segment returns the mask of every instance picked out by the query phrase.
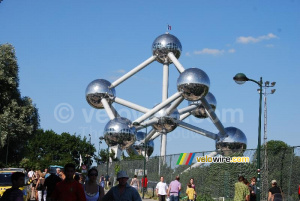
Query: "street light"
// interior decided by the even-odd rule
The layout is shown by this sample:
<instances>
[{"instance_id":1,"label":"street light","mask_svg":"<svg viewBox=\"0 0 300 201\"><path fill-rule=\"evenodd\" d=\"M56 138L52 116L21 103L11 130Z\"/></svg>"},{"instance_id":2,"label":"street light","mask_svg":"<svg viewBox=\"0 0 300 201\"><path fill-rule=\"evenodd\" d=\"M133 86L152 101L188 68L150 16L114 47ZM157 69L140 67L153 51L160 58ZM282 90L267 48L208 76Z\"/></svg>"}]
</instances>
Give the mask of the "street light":
<instances>
[{"instance_id":1,"label":"street light","mask_svg":"<svg viewBox=\"0 0 300 201\"><path fill-rule=\"evenodd\" d=\"M260 158L261 140L261 122L262 104L262 88L263 84L262 77L260 77L260 81L259 82L255 80L247 78L247 76L246 75L242 73L239 73L235 75L234 80L237 84L243 84L247 81L251 81L254 82L259 85L260 89L259 90L260 97L259 102L259 117L258 132L258 136L257 155L257 195L257 201L260 201L260 162ZM275 83L274 84L275 86Z\"/></svg>"}]
</instances>

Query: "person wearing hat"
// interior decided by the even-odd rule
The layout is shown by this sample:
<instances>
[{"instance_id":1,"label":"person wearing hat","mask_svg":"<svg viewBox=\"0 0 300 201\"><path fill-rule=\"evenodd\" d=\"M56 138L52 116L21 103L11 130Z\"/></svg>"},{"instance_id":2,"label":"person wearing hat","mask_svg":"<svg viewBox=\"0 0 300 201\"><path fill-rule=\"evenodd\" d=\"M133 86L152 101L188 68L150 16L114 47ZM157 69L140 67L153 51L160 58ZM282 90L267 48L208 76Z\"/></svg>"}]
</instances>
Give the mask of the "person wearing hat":
<instances>
[{"instance_id":1,"label":"person wearing hat","mask_svg":"<svg viewBox=\"0 0 300 201\"><path fill-rule=\"evenodd\" d=\"M276 180L272 180L271 182L272 186L269 190L268 201L282 201L283 199L283 194L281 189L277 186L277 182Z\"/></svg>"},{"instance_id":2,"label":"person wearing hat","mask_svg":"<svg viewBox=\"0 0 300 201\"><path fill-rule=\"evenodd\" d=\"M140 196L137 190L129 185L127 182L129 178L126 172L124 171L119 171L117 174L117 180L119 183L118 185L111 188L105 195L102 200L103 201L112 201L110 200L119 201L142 201Z\"/></svg>"}]
</instances>

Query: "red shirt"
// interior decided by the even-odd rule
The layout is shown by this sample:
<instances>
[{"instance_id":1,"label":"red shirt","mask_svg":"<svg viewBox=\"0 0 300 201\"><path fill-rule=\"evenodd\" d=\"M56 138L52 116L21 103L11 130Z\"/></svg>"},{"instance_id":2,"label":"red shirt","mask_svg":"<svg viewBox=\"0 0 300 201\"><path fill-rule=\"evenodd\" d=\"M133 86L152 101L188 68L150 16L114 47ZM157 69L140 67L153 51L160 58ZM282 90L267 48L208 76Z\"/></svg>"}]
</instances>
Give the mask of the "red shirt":
<instances>
[{"instance_id":1,"label":"red shirt","mask_svg":"<svg viewBox=\"0 0 300 201\"><path fill-rule=\"evenodd\" d=\"M146 188L147 186L148 180L146 176L145 178L145 184L144 182L144 178L142 178L142 186Z\"/></svg>"},{"instance_id":2,"label":"red shirt","mask_svg":"<svg viewBox=\"0 0 300 201\"><path fill-rule=\"evenodd\" d=\"M83 187L79 182L75 181L75 180L71 182L66 182L65 180L56 184L55 190L54 191L51 196L51 198L55 201L86 201L86 199Z\"/></svg>"}]
</instances>

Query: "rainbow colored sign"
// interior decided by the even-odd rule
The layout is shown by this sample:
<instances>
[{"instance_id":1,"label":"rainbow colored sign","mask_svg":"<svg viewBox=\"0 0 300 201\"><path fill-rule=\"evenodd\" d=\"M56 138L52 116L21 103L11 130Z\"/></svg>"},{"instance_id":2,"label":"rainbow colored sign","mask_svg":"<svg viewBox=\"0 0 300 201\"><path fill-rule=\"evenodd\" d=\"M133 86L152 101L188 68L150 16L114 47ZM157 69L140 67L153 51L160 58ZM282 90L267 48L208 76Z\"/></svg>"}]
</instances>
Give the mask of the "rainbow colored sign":
<instances>
[{"instance_id":1,"label":"rainbow colored sign","mask_svg":"<svg viewBox=\"0 0 300 201\"><path fill-rule=\"evenodd\" d=\"M191 165L193 161L195 154L196 153L181 153L177 162L176 165Z\"/></svg>"}]
</instances>

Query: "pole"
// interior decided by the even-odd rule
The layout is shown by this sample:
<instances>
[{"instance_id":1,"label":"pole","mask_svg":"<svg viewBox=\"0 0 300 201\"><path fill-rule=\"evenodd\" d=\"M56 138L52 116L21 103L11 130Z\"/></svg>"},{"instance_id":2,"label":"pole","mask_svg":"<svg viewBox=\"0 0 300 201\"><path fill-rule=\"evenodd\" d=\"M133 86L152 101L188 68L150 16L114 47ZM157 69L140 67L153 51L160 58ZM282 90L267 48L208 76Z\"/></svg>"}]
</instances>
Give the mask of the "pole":
<instances>
[{"instance_id":1,"label":"pole","mask_svg":"<svg viewBox=\"0 0 300 201\"><path fill-rule=\"evenodd\" d=\"M267 195L267 188L266 188L268 185L268 161L267 144L267 89L268 88L264 87L264 144L264 166L263 170L264 169L262 181L262 185L261 192L264 194L260 197L265 196L263 197L264 199Z\"/></svg>"},{"instance_id":2,"label":"pole","mask_svg":"<svg viewBox=\"0 0 300 201\"><path fill-rule=\"evenodd\" d=\"M145 191L144 193L144 187L143 187L145 184L145 176L146 162L146 154L147 146L147 142L144 142L144 166L143 177L144 181L143 179L144 182L142 182L142 197L144 200L144 195ZM146 128L146 137L147 135L147 126Z\"/></svg>"},{"instance_id":3,"label":"pole","mask_svg":"<svg viewBox=\"0 0 300 201\"><path fill-rule=\"evenodd\" d=\"M261 183L260 178L260 165L261 159L260 155L261 147L261 122L262 104L262 86L263 82L262 81L262 77L260 77L260 84L259 82L260 89L259 110L259 119L258 134L257 157L257 201L260 201L260 183Z\"/></svg>"}]
</instances>

